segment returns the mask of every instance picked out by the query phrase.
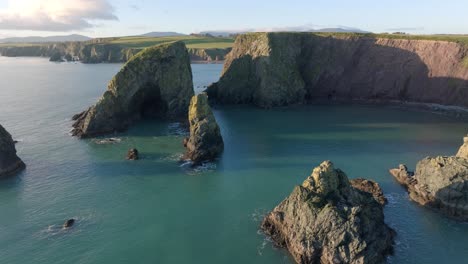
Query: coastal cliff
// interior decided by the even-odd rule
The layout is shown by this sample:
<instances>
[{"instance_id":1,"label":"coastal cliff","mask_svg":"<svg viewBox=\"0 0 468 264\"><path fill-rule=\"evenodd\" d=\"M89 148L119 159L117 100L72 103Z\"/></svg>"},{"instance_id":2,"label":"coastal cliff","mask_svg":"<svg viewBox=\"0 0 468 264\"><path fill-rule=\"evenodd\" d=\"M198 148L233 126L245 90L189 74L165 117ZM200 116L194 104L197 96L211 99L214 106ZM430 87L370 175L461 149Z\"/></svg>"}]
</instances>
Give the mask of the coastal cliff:
<instances>
[{"instance_id":1,"label":"coastal cliff","mask_svg":"<svg viewBox=\"0 0 468 264\"><path fill-rule=\"evenodd\" d=\"M152 47L144 50L130 60L109 83L107 90L95 105L80 114L75 115L72 134L79 137L90 137L124 130L135 121L145 117L153 117L165 119L186 119L190 100L194 94L191 68L189 55L183 42L176 42Z\"/></svg>"},{"instance_id":2,"label":"coastal cliff","mask_svg":"<svg viewBox=\"0 0 468 264\"><path fill-rule=\"evenodd\" d=\"M25 165L21 159L17 156L16 152L15 143L10 134L5 130L3 126L0 125L0 178L13 175L18 172L25 168Z\"/></svg>"},{"instance_id":3,"label":"coastal cliff","mask_svg":"<svg viewBox=\"0 0 468 264\"><path fill-rule=\"evenodd\" d=\"M353 101L376 102L388 102L395 101L429 103L468 107L468 50L463 44L446 41L381 38L370 35L351 35L347 34L325 35L310 33L254 33L237 36L232 52L227 57L220 81L207 88L208 95L219 103L232 104L251 104L266 108L294 104L329 101L348 102Z\"/></svg>"},{"instance_id":4,"label":"coastal cliff","mask_svg":"<svg viewBox=\"0 0 468 264\"><path fill-rule=\"evenodd\" d=\"M128 61L144 48L131 48L122 46L117 44L95 43L97 41L88 41L86 42L73 42L46 44L42 44L23 46L10 46L0 47L0 55L8 57L41 57L52 58L54 55L59 57L60 60L55 59L50 61L60 61L64 60L71 61L79 61L83 63L120 63ZM220 62L224 61L226 55L230 52L230 48L223 49L217 48L190 48L188 51L192 62Z\"/></svg>"}]
</instances>

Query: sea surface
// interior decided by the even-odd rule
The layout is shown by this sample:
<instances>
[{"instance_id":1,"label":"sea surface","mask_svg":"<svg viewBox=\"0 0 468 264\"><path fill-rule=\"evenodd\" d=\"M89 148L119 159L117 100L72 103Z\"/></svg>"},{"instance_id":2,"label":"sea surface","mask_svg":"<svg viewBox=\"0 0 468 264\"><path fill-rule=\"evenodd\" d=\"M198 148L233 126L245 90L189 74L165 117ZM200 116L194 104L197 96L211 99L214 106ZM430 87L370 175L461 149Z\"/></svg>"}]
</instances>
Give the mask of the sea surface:
<instances>
[{"instance_id":1,"label":"sea surface","mask_svg":"<svg viewBox=\"0 0 468 264\"><path fill-rule=\"evenodd\" d=\"M395 254L387 260L391 263L468 263L468 225L448 219L410 201L404 189L389 175L388 170L404 162L413 170L417 161L429 155L450 155L456 152L468 130L467 122L429 113L377 106L306 106L265 110L240 106L218 107L214 110L225 140L225 153L218 162L194 169L178 161L183 151L182 140L186 133L178 124L149 120L138 123L126 133L113 135L122 141L116 144L98 144L100 140L80 140L70 136L71 116L85 109L96 101L106 88L108 82L122 65L116 64L51 63L43 58L0 58L0 122L18 141L18 153L28 166L19 176L0 181L0 264L59 264L180 263L293 263L286 251L274 247L258 229L262 216L274 207L311 173L312 169L324 160L331 160L351 178L363 177L379 181L390 202L385 209L386 222L397 231ZM194 82L197 93L219 77L223 65L199 64L193 66ZM124 160L127 149L137 147L144 159L134 162ZM77 225L68 231L60 227L67 218L77 218Z\"/></svg>"}]
</instances>

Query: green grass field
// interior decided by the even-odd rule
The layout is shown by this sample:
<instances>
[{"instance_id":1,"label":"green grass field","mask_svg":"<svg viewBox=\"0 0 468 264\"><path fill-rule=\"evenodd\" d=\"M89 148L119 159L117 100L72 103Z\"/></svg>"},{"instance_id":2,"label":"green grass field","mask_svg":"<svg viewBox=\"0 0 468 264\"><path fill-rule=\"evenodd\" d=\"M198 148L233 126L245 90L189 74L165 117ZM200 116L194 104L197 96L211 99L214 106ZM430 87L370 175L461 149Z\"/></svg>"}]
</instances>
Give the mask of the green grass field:
<instances>
[{"instance_id":1,"label":"green grass field","mask_svg":"<svg viewBox=\"0 0 468 264\"><path fill-rule=\"evenodd\" d=\"M129 48L143 48L164 43L176 41L182 41L186 44L188 48L198 48L202 49L219 48L229 48L233 46L234 40L233 38L217 38L207 37L185 36L181 36L179 37L161 37L157 38L151 37L130 37L112 38L109 42L104 41L103 43L116 44Z\"/></svg>"},{"instance_id":2,"label":"green grass field","mask_svg":"<svg viewBox=\"0 0 468 264\"><path fill-rule=\"evenodd\" d=\"M91 43L95 45L104 44L113 44L118 45L124 48L134 48L139 49L170 42L178 41L182 41L186 44L188 48L205 49L212 49L217 48L224 49L232 47L234 42L234 38L223 38L205 37L191 36L169 37L140 37L137 36L133 37L123 37L103 38L89 41L88 43ZM46 45L46 43L0 43L0 47L16 47L35 46L39 46Z\"/></svg>"},{"instance_id":3,"label":"green grass field","mask_svg":"<svg viewBox=\"0 0 468 264\"><path fill-rule=\"evenodd\" d=\"M468 35L417 35L395 34L385 34L363 33L312 33L322 36L340 36L344 37L348 36L363 37L376 38L397 39L420 40L444 41L462 43L460 44L468 45Z\"/></svg>"}]
</instances>

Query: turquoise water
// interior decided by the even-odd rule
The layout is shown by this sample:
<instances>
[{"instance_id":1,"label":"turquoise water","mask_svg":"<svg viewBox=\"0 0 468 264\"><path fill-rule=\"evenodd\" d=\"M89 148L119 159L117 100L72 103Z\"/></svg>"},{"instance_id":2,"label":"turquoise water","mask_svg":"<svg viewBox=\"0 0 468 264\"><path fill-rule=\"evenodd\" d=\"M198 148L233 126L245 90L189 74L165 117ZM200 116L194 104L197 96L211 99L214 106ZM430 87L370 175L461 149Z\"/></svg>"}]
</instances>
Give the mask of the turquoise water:
<instances>
[{"instance_id":1,"label":"turquoise water","mask_svg":"<svg viewBox=\"0 0 468 264\"><path fill-rule=\"evenodd\" d=\"M449 154L455 153L468 129L467 123L428 113L380 107L348 106L307 106L285 109L263 110L247 107L224 107L214 109L227 147L220 162L194 171L177 162L184 150L181 143L183 136L178 125L148 120L138 124L119 136L123 140L120 144L100 145L91 140L79 140L69 136L70 117L94 103L106 88L106 84L122 65L115 64L84 65L71 63L57 64L36 58L0 58L0 121L20 142L17 146L19 154L29 167L17 177L0 181L0 264L45 263L81 263L292 263L286 252L273 247L258 230L262 215L276 205L310 174L312 168L328 158L351 177L364 177L376 180L381 184L390 202L385 211L387 223L398 232L395 255L389 258L389 263L464 263L468 256L468 225L449 220L408 200L406 193L388 174L388 169L406 161L412 169L418 160L428 155ZM199 91L219 76L222 65L194 65L195 88ZM127 150L134 146L140 150L143 160L130 162L124 159ZM61 224L70 217L78 219L77 225L69 231L60 230Z\"/></svg>"}]
</instances>

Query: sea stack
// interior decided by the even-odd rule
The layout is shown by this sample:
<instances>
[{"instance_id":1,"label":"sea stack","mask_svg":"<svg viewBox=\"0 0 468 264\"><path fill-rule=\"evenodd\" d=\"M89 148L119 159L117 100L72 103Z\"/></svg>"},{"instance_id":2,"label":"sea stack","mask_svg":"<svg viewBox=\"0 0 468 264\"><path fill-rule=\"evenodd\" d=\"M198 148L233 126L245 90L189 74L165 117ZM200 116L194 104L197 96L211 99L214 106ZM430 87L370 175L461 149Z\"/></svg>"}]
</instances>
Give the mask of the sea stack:
<instances>
[{"instance_id":1,"label":"sea stack","mask_svg":"<svg viewBox=\"0 0 468 264\"><path fill-rule=\"evenodd\" d=\"M414 173L408 171L406 165L401 165L396 169L391 169L390 172L397 180L397 181L408 189L410 199L424 206L431 208L457 220L468 221L468 170L467 139L465 136L463 145L456 156L447 156L428 157L418 162Z\"/></svg>"},{"instance_id":2,"label":"sea stack","mask_svg":"<svg viewBox=\"0 0 468 264\"><path fill-rule=\"evenodd\" d=\"M351 186L347 176L343 171L334 168L332 162L326 161L312 171L312 175L307 178L301 186L296 186L291 194L270 213L266 216L261 226L262 230L279 246L287 248L298 263L380 263L384 262L386 255L392 252L394 231L387 226L384 221L383 206L376 201L371 194L359 190Z\"/></svg>"},{"instance_id":3,"label":"sea stack","mask_svg":"<svg viewBox=\"0 0 468 264\"><path fill-rule=\"evenodd\" d=\"M15 142L9 132L5 130L3 126L0 125L0 178L14 175L25 168L24 162L18 157L16 153Z\"/></svg>"},{"instance_id":4,"label":"sea stack","mask_svg":"<svg viewBox=\"0 0 468 264\"><path fill-rule=\"evenodd\" d=\"M84 138L106 134L127 129L129 125L142 118L147 117L178 120L186 118L190 100L194 93L193 88L192 74L189 55L183 42L168 43L144 49L130 60L110 82L107 90L95 105L83 112L74 116L73 135Z\"/></svg>"},{"instance_id":5,"label":"sea stack","mask_svg":"<svg viewBox=\"0 0 468 264\"><path fill-rule=\"evenodd\" d=\"M204 92L200 94L196 95L191 99L189 110L190 138L183 140L187 150L184 158L192 160L196 165L206 161L212 161L219 157L224 149L224 145L220 130L215 118L209 105L207 96Z\"/></svg>"}]
</instances>

